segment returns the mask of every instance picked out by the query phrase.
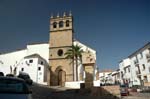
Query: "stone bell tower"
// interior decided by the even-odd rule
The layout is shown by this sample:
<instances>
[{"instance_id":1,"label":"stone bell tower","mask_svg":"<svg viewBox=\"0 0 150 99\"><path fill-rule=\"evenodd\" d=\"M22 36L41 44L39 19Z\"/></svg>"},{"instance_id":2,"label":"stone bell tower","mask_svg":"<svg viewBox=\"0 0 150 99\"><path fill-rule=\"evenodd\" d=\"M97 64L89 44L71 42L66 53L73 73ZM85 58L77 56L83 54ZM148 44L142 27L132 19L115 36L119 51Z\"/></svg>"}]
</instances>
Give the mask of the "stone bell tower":
<instances>
[{"instance_id":1,"label":"stone bell tower","mask_svg":"<svg viewBox=\"0 0 150 99\"><path fill-rule=\"evenodd\" d=\"M63 15L64 16L59 16L59 14L55 17L51 16L50 21L50 34L49 43L50 45L49 52L50 50L49 55L50 72L50 76L49 80L50 80L49 84L52 86L56 86L59 85L64 86L65 84L65 82L72 81L73 81L73 65L71 64L72 60L70 59L66 59L65 56L66 58L65 54L68 49L70 49L73 43L73 18L71 12L67 16L65 12Z\"/></svg>"}]
</instances>

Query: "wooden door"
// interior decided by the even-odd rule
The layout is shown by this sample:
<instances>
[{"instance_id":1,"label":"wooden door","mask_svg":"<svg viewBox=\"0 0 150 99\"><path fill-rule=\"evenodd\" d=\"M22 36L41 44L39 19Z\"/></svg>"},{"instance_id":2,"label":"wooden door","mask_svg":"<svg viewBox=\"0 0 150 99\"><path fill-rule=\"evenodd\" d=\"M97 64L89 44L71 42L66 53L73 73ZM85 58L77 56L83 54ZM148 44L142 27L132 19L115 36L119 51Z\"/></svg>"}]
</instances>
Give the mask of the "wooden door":
<instances>
[{"instance_id":1,"label":"wooden door","mask_svg":"<svg viewBox=\"0 0 150 99\"><path fill-rule=\"evenodd\" d=\"M65 71L60 70L58 74L58 85L63 86L65 86L66 76L66 75Z\"/></svg>"}]
</instances>

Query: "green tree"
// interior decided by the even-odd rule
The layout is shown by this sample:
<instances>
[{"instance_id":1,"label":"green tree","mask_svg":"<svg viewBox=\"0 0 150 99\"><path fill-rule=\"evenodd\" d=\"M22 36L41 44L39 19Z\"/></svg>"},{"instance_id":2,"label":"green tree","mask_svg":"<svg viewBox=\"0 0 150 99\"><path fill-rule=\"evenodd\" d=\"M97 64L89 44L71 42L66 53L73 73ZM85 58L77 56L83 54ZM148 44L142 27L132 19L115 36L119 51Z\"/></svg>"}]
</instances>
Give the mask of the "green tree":
<instances>
[{"instance_id":1,"label":"green tree","mask_svg":"<svg viewBox=\"0 0 150 99\"><path fill-rule=\"evenodd\" d=\"M76 79L78 82L78 67L79 63L77 62L81 61L82 63L82 55L83 51L80 46L76 45L72 45L70 49L66 51L68 52L65 53L66 57L66 58L71 59L72 59L72 62L71 62L73 65L73 74L74 72L74 61L76 65Z\"/></svg>"}]
</instances>

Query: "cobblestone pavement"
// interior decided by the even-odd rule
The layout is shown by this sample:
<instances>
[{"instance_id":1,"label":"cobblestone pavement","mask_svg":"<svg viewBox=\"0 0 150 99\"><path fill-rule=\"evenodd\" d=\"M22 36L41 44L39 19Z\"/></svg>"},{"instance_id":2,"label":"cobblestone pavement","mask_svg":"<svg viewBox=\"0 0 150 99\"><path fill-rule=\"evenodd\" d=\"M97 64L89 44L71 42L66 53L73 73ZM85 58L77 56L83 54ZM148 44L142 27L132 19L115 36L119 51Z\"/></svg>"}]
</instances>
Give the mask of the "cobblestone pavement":
<instances>
[{"instance_id":1,"label":"cobblestone pavement","mask_svg":"<svg viewBox=\"0 0 150 99\"><path fill-rule=\"evenodd\" d=\"M122 99L150 99L150 93L133 93L129 96L123 96Z\"/></svg>"},{"instance_id":2,"label":"cobblestone pavement","mask_svg":"<svg viewBox=\"0 0 150 99\"><path fill-rule=\"evenodd\" d=\"M81 92L80 91L76 89L75 91L75 89L71 89L63 87L55 86L57 87L42 86L44 85L33 84L35 85L31 86L32 94L32 98L35 99L119 99L117 98L112 96L102 97L90 96L90 92L87 91L89 90L85 90Z\"/></svg>"}]
</instances>

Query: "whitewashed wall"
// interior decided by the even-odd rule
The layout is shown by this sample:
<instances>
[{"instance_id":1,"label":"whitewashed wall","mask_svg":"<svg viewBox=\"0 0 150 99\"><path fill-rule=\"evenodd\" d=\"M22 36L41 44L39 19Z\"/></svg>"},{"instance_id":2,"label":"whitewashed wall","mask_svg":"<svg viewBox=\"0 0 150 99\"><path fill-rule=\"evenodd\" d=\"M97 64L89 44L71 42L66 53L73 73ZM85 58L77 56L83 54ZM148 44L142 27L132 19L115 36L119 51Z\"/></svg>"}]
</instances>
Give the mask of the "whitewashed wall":
<instances>
[{"instance_id":1,"label":"whitewashed wall","mask_svg":"<svg viewBox=\"0 0 150 99\"><path fill-rule=\"evenodd\" d=\"M49 57L49 44L48 43L45 43L41 44L33 44L27 45L27 56L33 54L37 53L38 54L43 58L49 63L49 59L48 61Z\"/></svg>"},{"instance_id":2,"label":"whitewashed wall","mask_svg":"<svg viewBox=\"0 0 150 99\"><path fill-rule=\"evenodd\" d=\"M80 46L83 51L89 51L93 54L95 61L96 59L96 51L89 47L76 40L74 41L74 45L76 45ZM81 74L82 72L85 77L84 72L83 69L84 71L82 64L81 65L79 61L80 66L79 64L78 70L79 72L78 73L78 77L80 77L80 72ZM94 76L94 80L96 80L97 66L95 63L93 78Z\"/></svg>"},{"instance_id":3,"label":"whitewashed wall","mask_svg":"<svg viewBox=\"0 0 150 99\"><path fill-rule=\"evenodd\" d=\"M26 54L26 50L18 50L20 51L16 51L4 54L0 55L0 61L3 63L0 63L0 71L4 72L5 75L10 73L10 66L11 66L13 70L15 66L16 67L24 57Z\"/></svg>"}]
</instances>

